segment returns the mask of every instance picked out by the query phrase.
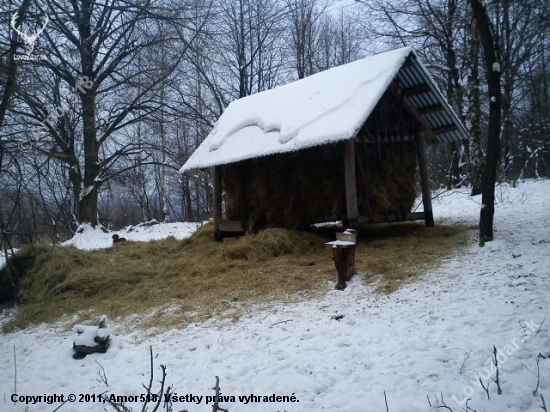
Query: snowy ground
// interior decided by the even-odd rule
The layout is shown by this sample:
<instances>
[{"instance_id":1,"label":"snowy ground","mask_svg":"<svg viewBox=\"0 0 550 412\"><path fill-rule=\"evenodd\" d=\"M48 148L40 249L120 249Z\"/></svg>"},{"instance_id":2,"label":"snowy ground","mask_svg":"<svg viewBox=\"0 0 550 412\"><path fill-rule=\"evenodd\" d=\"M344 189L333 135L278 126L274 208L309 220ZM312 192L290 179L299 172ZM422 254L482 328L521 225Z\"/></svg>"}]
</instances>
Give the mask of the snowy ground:
<instances>
[{"instance_id":1,"label":"snowy ground","mask_svg":"<svg viewBox=\"0 0 550 412\"><path fill-rule=\"evenodd\" d=\"M130 241L147 241L163 239L171 236L179 240L187 238L203 223L187 222L160 223L153 219L152 221L133 226L129 226L119 231L104 231L99 227L93 228L88 225L82 225L71 239L62 243L62 247L72 245L83 250L90 250L107 248L113 245L113 241L112 237L114 233ZM5 262L5 257L3 253L0 253L0 268L4 266Z\"/></svg>"},{"instance_id":2,"label":"snowy ground","mask_svg":"<svg viewBox=\"0 0 550 412\"><path fill-rule=\"evenodd\" d=\"M232 412L257 411L350 411L385 412L384 390L390 412L433 411L431 407L441 406L441 396L453 412L466 410L465 396L471 398L467 405L477 411L542 411L541 393L550 408L550 358L540 358L540 380L537 396L532 395L537 383L537 355L550 356L550 181L526 182L515 189L504 187L497 189L496 240L481 249L475 243L464 253L447 260L442 267L427 274L417 283L405 286L391 296L377 296L356 276L345 291L335 291L329 283L323 299L295 304L264 305L249 313L235 324L213 320L144 338L141 330L123 335L122 325L110 322L113 344L105 355L90 355L81 360L72 360L72 338L66 324L47 325L0 336L0 411L25 411L25 404L11 402L11 396L65 395L76 394L76 402L65 404L59 411L101 411L109 406L94 401L79 403L82 395L112 394L120 396L138 396L145 393L142 385L149 381L148 349L153 347L156 374L161 363L167 366L167 379L179 396L203 396L194 402L174 402L174 411L204 412L212 410L212 388L218 375L223 396L235 396L235 402L222 402L221 406ZM480 198L471 199L465 191L440 195L433 203L438 222L477 223ZM299 402L247 402L238 396L295 396ZM491 364L493 345L498 349L499 375L503 395L497 396ZM28 406L30 411L52 412L60 402L49 405L43 402ZM479 377L485 386L489 383L490 401L480 386ZM101 367L105 371L108 387L100 377ZM14 366L14 347L17 357L17 378Z\"/></svg>"},{"instance_id":3,"label":"snowy ground","mask_svg":"<svg viewBox=\"0 0 550 412\"><path fill-rule=\"evenodd\" d=\"M2 251L4 250L0 251L0 268L1 268L5 265L6 261L6 257L5 253L7 253L8 257L11 256L12 256L12 250L10 250ZM20 250L16 248L14 250L13 248L13 253L16 253Z\"/></svg>"},{"instance_id":4,"label":"snowy ground","mask_svg":"<svg viewBox=\"0 0 550 412\"><path fill-rule=\"evenodd\" d=\"M187 238L200 226L200 223L179 222L167 223L160 223L155 220L133 226L129 226L119 231L105 233L101 228L93 228L90 226L81 226L73 238L63 243L63 246L72 245L80 249L87 250L106 248L113 245L112 235L115 233L129 241L146 241L163 239L172 236L179 240Z\"/></svg>"}]
</instances>

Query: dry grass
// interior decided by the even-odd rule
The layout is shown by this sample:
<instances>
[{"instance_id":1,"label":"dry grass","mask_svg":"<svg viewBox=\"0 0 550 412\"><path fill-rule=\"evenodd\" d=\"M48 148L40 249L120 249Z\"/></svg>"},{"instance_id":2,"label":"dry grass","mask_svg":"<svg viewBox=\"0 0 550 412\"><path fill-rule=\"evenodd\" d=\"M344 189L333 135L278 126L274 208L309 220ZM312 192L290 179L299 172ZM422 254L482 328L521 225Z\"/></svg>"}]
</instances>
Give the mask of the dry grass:
<instances>
[{"instance_id":1,"label":"dry grass","mask_svg":"<svg viewBox=\"0 0 550 412\"><path fill-rule=\"evenodd\" d=\"M356 268L366 268L368 273L372 275L369 279L377 284L375 291L379 293L392 293L402 285L416 280L418 276L430 269L438 267L443 260L453 255L472 243L471 237L468 232L477 228L468 227L437 226L433 228L428 228L416 223L401 223L395 224L372 226L358 248L356 256Z\"/></svg>"},{"instance_id":2,"label":"dry grass","mask_svg":"<svg viewBox=\"0 0 550 412\"><path fill-rule=\"evenodd\" d=\"M275 301L296 301L326 290L328 280L335 280L334 267L329 249L323 245L325 241L334 239L309 233L275 229L267 229L256 234L219 243L213 241L213 228L206 225L188 240L178 241L173 238L146 243L134 242L120 243L109 249L87 252L70 247L32 246L23 252L26 256L34 255L34 262L19 286L20 309L15 320L4 326L5 331L35 323L57 321L68 315L78 314L87 318L105 313L112 319L121 318L134 314L150 314L141 326L171 327L187 322L204 320L214 315L237 316L253 303ZM467 243L466 228L439 227L427 229L417 224L394 224L369 229L357 251L357 270L368 273L367 279L377 282L379 292L388 293L432 267Z\"/></svg>"}]
</instances>

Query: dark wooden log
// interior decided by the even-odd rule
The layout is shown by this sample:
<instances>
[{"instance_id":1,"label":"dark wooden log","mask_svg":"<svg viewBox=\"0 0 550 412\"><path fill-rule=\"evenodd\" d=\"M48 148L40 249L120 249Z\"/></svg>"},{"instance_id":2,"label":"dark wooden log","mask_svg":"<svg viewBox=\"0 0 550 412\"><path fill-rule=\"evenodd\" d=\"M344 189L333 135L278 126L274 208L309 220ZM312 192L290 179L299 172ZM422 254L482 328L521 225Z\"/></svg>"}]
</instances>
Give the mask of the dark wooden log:
<instances>
[{"instance_id":1,"label":"dark wooden log","mask_svg":"<svg viewBox=\"0 0 550 412\"><path fill-rule=\"evenodd\" d=\"M76 359L83 359L86 355L96 353L106 353L110 343L110 332L106 328L105 319L102 317L99 327L95 332L95 336L93 338L93 343L86 338L85 340L79 339L80 335L84 333L91 333L85 329L89 329L94 328L79 325L75 326L77 337L73 338L73 351L74 349L73 358Z\"/></svg>"},{"instance_id":2,"label":"dark wooden log","mask_svg":"<svg viewBox=\"0 0 550 412\"><path fill-rule=\"evenodd\" d=\"M355 154L355 144L354 139L350 139L345 142L344 160L345 166L345 180L346 202L347 209L348 227L354 229L358 229L358 213L357 196L356 177Z\"/></svg>"},{"instance_id":3,"label":"dark wooden log","mask_svg":"<svg viewBox=\"0 0 550 412\"><path fill-rule=\"evenodd\" d=\"M427 163L425 155L425 139L421 136L417 136L416 141L417 154L419 166L420 176L420 180L422 192L422 200L424 209L425 217L425 223L427 227L434 227L434 222L431 197L431 189L430 191L428 172Z\"/></svg>"},{"instance_id":4,"label":"dark wooden log","mask_svg":"<svg viewBox=\"0 0 550 412\"><path fill-rule=\"evenodd\" d=\"M424 115L422 116L426 115L444 110L444 106L438 103L438 104L433 105L424 107L418 109L419 114Z\"/></svg>"},{"instance_id":5,"label":"dark wooden log","mask_svg":"<svg viewBox=\"0 0 550 412\"><path fill-rule=\"evenodd\" d=\"M332 247L333 255L333 260L334 260L337 273L337 280L336 289L343 290L347 286L345 282L350 281L355 269L355 257L356 247L354 246L352 247Z\"/></svg>"},{"instance_id":6,"label":"dark wooden log","mask_svg":"<svg viewBox=\"0 0 550 412\"><path fill-rule=\"evenodd\" d=\"M217 240L222 240L226 238L231 238L243 236L245 231L244 230L243 225L241 221L225 221L221 220L218 224L219 229L217 233L218 233Z\"/></svg>"},{"instance_id":7,"label":"dark wooden log","mask_svg":"<svg viewBox=\"0 0 550 412\"><path fill-rule=\"evenodd\" d=\"M425 83L406 89L403 90L403 93L408 97L417 96L423 94L428 93L432 91L431 87L426 83Z\"/></svg>"},{"instance_id":8,"label":"dark wooden log","mask_svg":"<svg viewBox=\"0 0 550 412\"><path fill-rule=\"evenodd\" d=\"M101 339L97 337L93 339L96 344L93 346L79 345L73 344L73 351L78 352L85 354L100 353L106 353L110 343L109 337Z\"/></svg>"},{"instance_id":9,"label":"dark wooden log","mask_svg":"<svg viewBox=\"0 0 550 412\"><path fill-rule=\"evenodd\" d=\"M415 95L414 91L418 90L420 91L426 87L429 89L431 88L427 85L423 85L419 87L414 87L410 89L402 90L395 81L391 86L394 92L397 99L400 100L407 111L414 116L423 127L424 131L424 137L428 139L432 142L436 142L437 141L436 137L431 128L431 127L424 117L410 100L409 98L411 95Z\"/></svg>"},{"instance_id":10,"label":"dark wooden log","mask_svg":"<svg viewBox=\"0 0 550 412\"><path fill-rule=\"evenodd\" d=\"M455 125L451 125L449 126L442 127L434 129L433 128L433 132L435 135L452 132L458 130L458 127Z\"/></svg>"},{"instance_id":11,"label":"dark wooden log","mask_svg":"<svg viewBox=\"0 0 550 412\"><path fill-rule=\"evenodd\" d=\"M373 218L364 216L360 217L359 222L368 224L379 223L401 222L406 221L412 221L425 220L427 215L423 212L413 212L405 215L399 214L379 215Z\"/></svg>"}]
</instances>

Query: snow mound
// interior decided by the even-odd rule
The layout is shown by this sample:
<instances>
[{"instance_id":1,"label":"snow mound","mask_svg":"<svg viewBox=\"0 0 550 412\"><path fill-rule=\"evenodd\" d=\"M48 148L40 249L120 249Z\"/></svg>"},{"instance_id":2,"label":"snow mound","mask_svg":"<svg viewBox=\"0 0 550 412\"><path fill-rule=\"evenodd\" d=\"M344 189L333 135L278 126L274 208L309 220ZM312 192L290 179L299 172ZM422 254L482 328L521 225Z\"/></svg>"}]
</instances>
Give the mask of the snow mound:
<instances>
[{"instance_id":1,"label":"snow mound","mask_svg":"<svg viewBox=\"0 0 550 412\"><path fill-rule=\"evenodd\" d=\"M186 239L192 235L202 223L192 222L184 222L162 223L154 220L139 224L135 226L130 226L118 231L109 231L101 226L93 227L89 225L81 225L71 239L63 243L62 246L74 246L83 250L93 250L111 247L113 243L112 235L115 233L129 241L138 241L145 242L155 240L161 240L169 237L173 237L179 240Z\"/></svg>"},{"instance_id":2,"label":"snow mound","mask_svg":"<svg viewBox=\"0 0 550 412\"><path fill-rule=\"evenodd\" d=\"M74 334L73 337L73 341L74 345L81 346L92 347L96 346L96 338L103 340L105 340L110 337L110 330L106 328L100 328L97 326L75 325L73 329Z\"/></svg>"}]
</instances>

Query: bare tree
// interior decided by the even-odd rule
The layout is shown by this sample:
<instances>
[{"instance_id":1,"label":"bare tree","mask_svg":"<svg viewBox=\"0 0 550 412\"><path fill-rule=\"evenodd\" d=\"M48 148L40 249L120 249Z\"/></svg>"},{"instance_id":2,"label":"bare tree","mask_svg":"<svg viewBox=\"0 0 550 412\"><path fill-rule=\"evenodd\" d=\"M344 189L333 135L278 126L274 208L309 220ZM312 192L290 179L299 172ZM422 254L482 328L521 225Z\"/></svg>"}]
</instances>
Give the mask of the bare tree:
<instances>
[{"instance_id":1,"label":"bare tree","mask_svg":"<svg viewBox=\"0 0 550 412\"><path fill-rule=\"evenodd\" d=\"M12 4L10 1L1 12L3 16L2 20L4 24L2 26L8 28L8 32L3 43L5 43L2 48L5 50L0 56L1 61L0 66L0 74L2 77L2 92L0 100L0 129L2 128L7 111L12 97L14 93L16 83L17 65L15 58L16 51L19 45L18 38L18 34L6 23L14 21L16 27L21 25L22 20L24 19L31 2L30 0L24 0L18 9L11 8ZM2 142L0 139L0 152L2 149ZM10 16L13 10L14 14Z\"/></svg>"},{"instance_id":2,"label":"bare tree","mask_svg":"<svg viewBox=\"0 0 550 412\"><path fill-rule=\"evenodd\" d=\"M456 0L409 0L405 2L390 0L375 0L365 4L365 8L372 17L367 26L378 35L415 48L446 95L447 100L462 120L466 118L468 111L474 108L464 100L468 94L465 88L465 45L466 9L463 2ZM463 167L465 160L465 146L461 143L452 143L446 151L439 149L433 151L434 166L438 166L438 175L446 177L445 185L450 189L463 183L465 179Z\"/></svg>"},{"instance_id":3,"label":"bare tree","mask_svg":"<svg viewBox=\"0 0 550 412\"><path fill-rule=\"evenodd\" d=\"M480 214L479 233L480 246L489 241L493 240L493 225L495 198L495 187L500 149L501 121L501 103L502 99L501 90L501 60L499 44L486 9L481 0L468 0L475 19L484 56L488 90L490 98L489 121L487 137L486 161L483 169L482 190L482 205Z\"/></svg>"},{"instance_id":4,"label":"bare tree","mask_svg":"<svg viewBox=\"0 0 550 412\"><path fill-rule=\"evenodd\" d=\"M530 64L543 58L538 54L541 44L547 43L547 36L549 23L547 17L549 10L548 3L537 0L504 0L493 4L488 9L495 17L495 31L499 38L502 57L502 120L503 124L502 135L502 145L503 151L501 173L503 180L516 180L521 170L521 163L515 160L518 156L520 145L518 141L521 137L520 126L522 122L520 109L527 93L517 93L522 88L521 84L530 71Z\"/></svg>"},{"instance_id":5,"label":"bare tree","mask_svg":"<svg viewBox=\"0 0 550 412\"><path fill-rule=\"evenodd\" d=\"M467 64L467 101L469 105L466 117L466 124L469 130L468 152L469 158L469 179L471 186L471 195L473 196L481 194L481 180L484 161L484 156L482 148L481 133L481 114L480 91L480 76L479 69L480 51L476 20L473 16L470 8L469 19L469 26L467 34L468 43L467 50L468 55Z\"/></svg>"},{"instance_id":6,"label":"bare tree","mask_svg":"<svg viewBox=\"0 0 550 412\"><path fill-rule=\"evenodd\" d=\"M274 84L271 79L273 71L278 69L278 60L280 60L278 44L282 33L282 23L285 11L283 7L276 0L237 0L230 2L222 2L219 18L221 29L217 38L220 46L218 52L223 62L229 70L224 80L228 86L232 98L240 98L266 89Z\"/></svg>"},{"instance_id":7,"label":"bare tree","mask_svg":"<svg viewBox=\"0 0 550 412\"><path fill-rule=\"evenodd\" d=\"M290 36L289 43L290 53L293 59L296 72L299 80L316 72L315 56L320 24L322 13L316 0L287 0L286 2L289 12Z\"/></svg>"},{"instance_id":8,"label":"bare tree","mask_svg":"<svg viewBox=\"0 0 550 412\"><path fill-rule=\"evenodd\" d=\"M138 145L132 137L136 125L163 109L158 92L164 82L171 80L176 68L189 48L189 44L197 33L185 27L188 21L185 6L175 7L160 0L149 0L138 3L122 3L111 0L101 4L88 0L70 2L49 0L44 3L51 22L46 34L49 58L36 73L42 79L50 79L50 83L42 82L53 89L53 111L45 109L47 100L37 99L36 91L22 96L29 109L27 117L33 127L36 149L68 165L79 222L98 223L97 210L99 190L107 180L134 168L133 156L144 156L147 162L154 163L151 154L155 144ZM146 52L156 48L165 48L169 65L143 59ZM209 3L204 3L204 19L208 16Z\"/></svg>"},{"instance_id":9,"label":"bare tree","mask_svg":"<svg viewBox=\"0 0 550 412\"><path fill-rule=\"evenodd\" d=\"M329 14L324 14L320 20L314 57L317 72L333 67L351 62L361 57L364 35L361 34L361 30L354 17L342 10L335 18Z\"/></svg>"}]
</instances>

